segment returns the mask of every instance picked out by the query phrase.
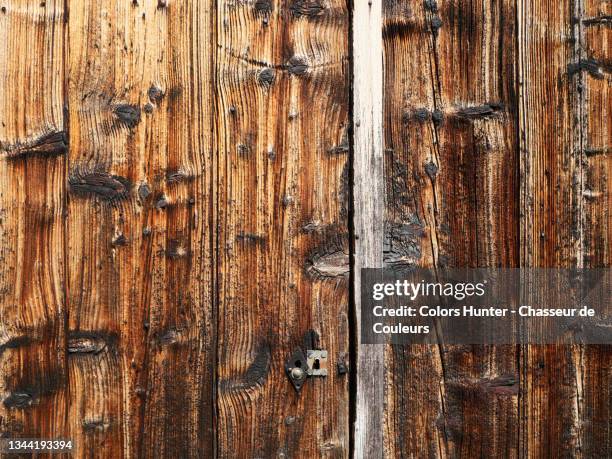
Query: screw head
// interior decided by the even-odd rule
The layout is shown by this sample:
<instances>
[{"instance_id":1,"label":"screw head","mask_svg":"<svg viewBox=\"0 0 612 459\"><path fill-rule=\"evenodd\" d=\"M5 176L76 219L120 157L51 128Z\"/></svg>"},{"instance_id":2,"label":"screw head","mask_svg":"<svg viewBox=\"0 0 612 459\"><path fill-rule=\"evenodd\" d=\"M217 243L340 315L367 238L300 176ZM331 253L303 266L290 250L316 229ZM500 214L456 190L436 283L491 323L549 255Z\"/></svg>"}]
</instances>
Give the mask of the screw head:
<instances>
[{"instance_id":1,"label":"screw head","mask_svg":"<svg viewBox=\"0 0 612 459\"><path fill-rule=\"evenodd\" d=\"M304 378L305 377L305 373L303 369L298 367L296 367L291 370L291 375L292 379L296 380L300 380Z\"/></svg>"}]
</instances>

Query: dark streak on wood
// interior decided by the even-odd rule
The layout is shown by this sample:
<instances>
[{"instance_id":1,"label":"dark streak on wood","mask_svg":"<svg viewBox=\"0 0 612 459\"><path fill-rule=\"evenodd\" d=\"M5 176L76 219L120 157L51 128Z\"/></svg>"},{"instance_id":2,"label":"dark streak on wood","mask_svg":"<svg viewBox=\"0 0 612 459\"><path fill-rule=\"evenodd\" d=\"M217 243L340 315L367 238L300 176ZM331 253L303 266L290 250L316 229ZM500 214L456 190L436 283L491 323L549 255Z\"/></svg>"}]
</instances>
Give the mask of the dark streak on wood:
<instances>
[{"instance_id":1,"label":"dark streak on wood","mask_svg":"<svg viewBox=\"0 0 612 459\"><path fill-rule=\"evenodd\" d=\"M266 67L258 72L257 79L260 85L265 88L269 88L274 82L275 78L275 73L274 69L270 67Z\"/></svg>"},{"instance_id":2,"label":"dark streak on wood","mask_svg":"<svg viewBox=\"0 0 612 459\"><path fill-rule=\"evenodd\" d=\"M598 16L590 18L587 18L582 20L582 24L586 26L598 26L602 25L604 26L608 26L612 25L612 15L601 15L603 16Z\"/></svg>"},{"instance_id":3,"label":"dark streak on wood","mask_svg":"<svg viewBox=\"0 0 612 459\"><path fill-rule=\"evenodd\" d=\"M415 221L408 223L387 223L385 230L385 238L383 244L383 251L384 267L399 271L415 268L421 259L421 240L424 235L424 228L419 222Z\"/></svg>"},{"instance_id":4,"label":"dark streak on wood","mask_svg":"<svg viewBox=\"0 0 612 459\"><path fill-rule=\"evenodd\" d=\"M607 147L603 147L601 148L586 148L585 147L584 152L587 157L591 157L596 156L609 154L609 153L611 149Z\"/></svg>"},{"instance_id":5,"label":"dark streak on wood","mask_svg":"<svg viewBox=\"0 0 612 459\"><path fill-rule=\"evenodd\" d=\"M24 158L31 156L42 156L40 157L61 155L66 153L68 148L68 140L66 132L62 131L56 131L47 133L31 141L19 142L12 145L0 145L0 149L7 152L7 158L12 160Z\"/></svg>"},{"instance_id":6,"label":"dark streak on wood","mask_svg":"<svg viewBox=\"0 0 612 459\"><path fill-rule=\"evenodd\" d=\"M164 93L161 88L158 87L153 85L149 89L147 94L148 94L149 101L153 103L158 104L163 100L165 94Z\"/></svg>"},{"instance_id":7,"label":"dark streak on wood","mask_svg":"<svg viewBox=\"0 0 612 459\"><path fill-rule=\"evenodd\" d=\"M169 184L175 184L181 182L189 181L195 179L195 175L187 173L179 169L174 171L169 171L166 176L166 182Z\"/></svg>"},{"instance_id":8,"label":"dark streak on wood","mask_svg":"<svg viewBox=\"0 0 612 459\"><path fill-rule=\"evenodd\" d=\"M293 56L287 63L286 67L289 73L297 76L301 76L305 74L308 69L308 65L306 61L302 57L298 56Z\"/></svg>"},{"instance_id":9,"label":"dark streak on wood","mask_svg":"<svg viewBox=\"0 0 612 459\"><path fill-rule=\"evenodd\" d=\"M503 110L504 109L503 104L497 103L492 103L488 104L484 104L484 105L460 108L456 112L456 116L472 120L475 119L486 118L491 116Z\"/></svg>"},{"instance_id":10,"label":"dark streak on wood","mask_svg":"<svg viewBox=\"0 0 612 459\"><path fill-rule=\"evenodd\" d=\"M271 0L256 0L254 5L253 7L256 14L265 15L269 15L273 10L273 6Z\"/></svg>"},{"instance_id":11,"label":"dark streak on wood","mask_svg":"<svg viewBox=\"0 0 612 459\"><path fill-rule=\"evenodd\" d=\"M568 64L567 69L569 75L572 75L582 71L586 72L593 77L597 79L603 79L607 73L612 73L612 64L610 64L596 60L596 59L589 58L587 59L581 59L576 63L572 63Z\"/></svg>"},{"instance_id":12,"label":"dark streak on wood","mask_svg":"<svg viewBox=\"0 0 612 459\"><path fill-rule=\"evenodd\" d=\"M259 244L265 244L266 242L266 238L265 236L253 233L246 233L242 232L236 235L236 237L237 241L246 243Z\"/></svg>"},{"instance_id":13,"label":"dark streak on wood","mask_svg":"<svg viewBox=\"0 0 612 459\"><path fill-rule=\"evenodd\" d=\"M7 408L20 409L24 409L30 407L34 401L34 397L32 393L22 391L20 392L15 392L11 393L8 397L4 399L3 403Z\"/></svg>"},{"instance_id":14,"label":"dark streak on wood","mask_svg":"<svg viewBox=\"0 0 612 459\"><path fill-rule=\"evenodd\" d=\"M451 380L447 381L448 387L452 390L460 392L458 398L480 397L497 396L517 396L519 391L519 380L517 375L506 375L491 379L469 380Z\"/></svg>"},{"instance_id":15,"label":"dark streak on wood","mask_svg":"<svg viewBox=\"0 0 612 459\"><path fill-rule=\"evenodd\" d=\"M112 423L110 420L100 419L93 420L83 420L82 425L83 430L87 433L103 432L107 430L111 427Z\"/></svg>"},{"instance_id":16,"label":"dark streak on wood","mask_svg":"<svg viewBox=\"0 0 612 459\"><path fill-rule=\"evenodd\" d=\"M245 372L235 377L228 380L222 380L219 382L221 390L229 392L248 390L263 386L269 374L271 361L271 351L269 345L264 344L257 351L254 359Z\"/></svg>"},{"instance_id":17,"label":"dark streak on wood","mask_svg":"<svg viewBox=\"0 0 612 459\"><path fill-rule=\"evenodd\" d=\"M90 172L83 172L76 169L69 179L70 191L76 195L89 196L94 195L108 201L114 201L128 198L131 187L131 183L126 178L98 171Z\"/></svg>"},{"instance_id":18,"label":"dark streak on wood","mask_svg":"<svg viewBox=\"0 0 612 459\"><path fill-rule=\"evenodd\" d=\"M411 34L419 31L419 26L411 17L403 18L394 17L394 18L385 21L382 32L384 39L400 38Z\"/></svg>"},{"instance_id":19,"label":"dark streak on wood","mask_svg":"<svg viewBox=\"0 0 612 459\"><path fill-rule=\"evenodd\" d=\"M91 354L96 355L108 348L114 349L118 340L117 336L113 334L103 332L81 331L74 331L69 333L67 341L67 345L68 353L77 355L86 354Z\"/></svg>"},{"instance_id":20,"label":"dark streak on wood","mask_svg":"<svg viewBox=\"0 0 612 459\"><path fill-rule=\"evenodd\" d=\"M348 241L348 236L339 234L335 235L331 234L332 229L323 229L323 232L330 235L322 234L323 243L310 251L306 258L305 266L305 270L311 279L317 280L344 277L347 277L350 271L350 265Z\"/></svg>"},{"instance_id":21,"label":"dark streak on wood","mask_svg":"<svg viewBox=\"0 0 612 459\"><path fill-rule=\"evenodd\" d=\"M344 154L349 152L350 150L349 140L348 135L348 131L349 130L345 129L342 135L341 142L337 145L333 147L328 150L328 153L333 154Z\"/></svg>"},{"instance_id":22,"label":"dark streak on wood","mask_svg":"<svg viewBox=\"0 0 612 459\"><path fill-rule=\"evenodd\" d=\"M325 8L321 0L293 0L289 8L289 9L294 16L299 17L303 16L307 17L312 18L316 17L320 15L324 12Z\"/></svg>"},{"instance_id":23,"label":"dark streak on wood","mask_svg":"<svg viewBox=\"0 0 612 459\"><path fill-rule=\"evenodd\" d=\"M22 347L26 347L34 342L34 340L32 337L26 335L18 336L11 338L1 345L0 346L0 357L4 351L8 349L17 349Z\"/></svg>"},{"instance_id":24,"label":"dark streak on wood","mask_svg":"<svg viewBox=\"0 0 612 459\"><path fill-rule=\"evenodd\" d=\"M41 400L54 394L63 388L66 380L65 376L57 371L51 371L43 374L35 372L26 374L12 382L9 377L7 383L9 395L2 401L5 407L11 409L26 409L38 404Z\"/></svg>"},{"instance_id":25,"label":"dark streak on wood","mask_svg":"<svg viewBox=\"0 0 612 459\"><path fill-rule=\"evenodd\" d=\"M140 122L141 118L141 114L140 107L135 105L125 104L121 104L114 107L113 112L122 123L128 127L131 128L135 127Z\"/></svg>"}]
</instances>

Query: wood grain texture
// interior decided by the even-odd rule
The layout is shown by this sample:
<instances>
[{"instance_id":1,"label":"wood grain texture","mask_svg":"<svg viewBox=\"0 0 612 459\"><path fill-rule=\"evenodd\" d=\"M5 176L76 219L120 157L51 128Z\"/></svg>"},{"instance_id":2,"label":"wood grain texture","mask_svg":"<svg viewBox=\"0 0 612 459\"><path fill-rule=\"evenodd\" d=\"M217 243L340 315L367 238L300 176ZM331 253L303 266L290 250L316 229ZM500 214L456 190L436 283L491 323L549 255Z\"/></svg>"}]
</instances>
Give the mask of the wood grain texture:
<instances>
[{"instance_id":1,"label":"wood grain texture","mask_svg":"<svg viewBox=\"0 0 612 459\"><path fill-rule=\"evenodd\" d=\"M525 266L560 267L610 267L610 232L609 195L610 157L607 153L610 138L610 89L609 61L606 57L609 30L597 18L605 17L607 4L597 1L570 0L563 2L519 2L519 56L521 163L521 263ZM529 346L522 349L521 364L522 421L521 426L521 455L525 457L609 457L611 452L609 433L610 425L611 348L604 346Z\"/></svg>"},{"instance_id":2,"label":"wood grain texture","mask_svg":"<svg viewBox=\"0 0 612 459\"><path fill-rule=\"evenodd\" d=\"M63 78L64 53L63 46L65 11L62 1L49 1L44 5L16 0L3 2L0 11L0 370L0 431L3 437L51 437L66 430L67 400L66 395L67 368L64 350L66 320L64 240L63 222L65 213L66 125L63 109L65 101Z\"/></svg>"},{"instance_id":3,"label":"wood grain texture","mask_svg":"<svg viewBox=\"0 0 612 459\"><path fill-rule=\"evenodd\" d=\"M353 149L353 200L354 264L353 269L355 320L358 328L361 323L361 268L379 268L383 266L384 235L384 163L382 129L383 114L382 98L383 94L382 37L369 31L382 29L382 1L376 0L371 2L353 2L353 124L354 128ZM360 331L356 331L354 347L356 354L356 382L354 436L354 457L359 458L383 457L384 453L384 417L385 347L360 343Z\"/></svg>"},{"instance_id":4,"label":"wood grain texture","mask_svg":"<svg viewBox=\"0 0 612 459\"><path fill-rule=\"evenodd\" d=\"M362 267L611 267L612 9L610 0L105 0L0 1L0 437L73 438L73 457L265 458L269 457L612 458L612 346L448 346L441 336L437 346L373 346L360 343ZM329 376L308 378L298 394L285 373L285 363L296 350L327 349Z\"/></svg>"},{"instance_id":5,"label":"wood grain texture","mask_svg":"<svg viewBox=\"0 0 612 459\"><path fill-rule=\"evenodd\" d=\"M348 418L348 376L337 372L336 365L348 356L348 285L349 263L348 226L348 146L346 138L348 125L348 10L343 0L323 2L295 1L217 2L217 161L219 328L217 403L218 407L218 457L347 457L349 445ZM329 376L308 379L298 395L284 372L284 364L296 349L326 349L329 354Z\"/></svg>"},{"instance_id":6,"label":"wood grain texture","mask_svg":"<svg viewBox=\"0 0 612 459\"><path fill-rule=\"evenodd\" d=\"M389 267L400 254L403 267L413 265L443 269L447 267L515 267L518 261L517 146L516 130L517 110L514 70L516 56L515 7L512 1L492 1L408 2L387 0L384 7L385 101L384 110L386 203L385 260ZM387 369L386 420L386 445L389 457L518 457L518 376L516 349L512 346L446 346L442 335L439 346L395 346ZM483 390L481 385L503 381L509 390Z\"/></svg>"},{"instance_id":7,"label":"wood grain texture","mask_svg":"<svg viewBox=\"0 0 612 459\"><path fill-rule=\"evenodd\" d=\"M205 2L160 4L157 0L134 2L69 2L68 40L69 58L70 167L68 177L70 196L68 227L69 301L70 434L77 444L76 456L135 457L200 457L213 452L213 388L215 336L212 236L212 108L207 101L212 100L212 8Z\"/></svg>"}]
</instances>

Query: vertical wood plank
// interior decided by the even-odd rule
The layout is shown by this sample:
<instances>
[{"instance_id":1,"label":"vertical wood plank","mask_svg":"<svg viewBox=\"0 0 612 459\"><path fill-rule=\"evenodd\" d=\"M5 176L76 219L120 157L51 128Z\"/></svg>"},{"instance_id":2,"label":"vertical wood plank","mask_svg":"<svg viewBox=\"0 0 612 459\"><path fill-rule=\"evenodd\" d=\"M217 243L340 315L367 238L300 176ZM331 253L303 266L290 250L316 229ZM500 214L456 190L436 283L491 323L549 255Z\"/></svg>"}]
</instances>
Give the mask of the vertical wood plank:
<instances>
[{"instance_id":1,"label":"vertical wood plank","mask_svg":"<svg viewBox=\"0 0 612 459\"><path fill-rule=\"evenodd\" d=\"M348 13L345 1L273 1L237 2L223 0L217 1L217 42L218 230L219 337L218 342L218 457L346 457L348 453L348 375L337 373L337 363L346 361L348 353L348 276L349 272L348 221L348 146L346 136L348 117ZM328 350L328 377L307 379L298 395L285 374L284 365L296 348Z\"/></svg>"},{"instance_id":2,"label":"vertical wood plank","mask_svg":"<svg viewBox=\"0 0 612 459\"><path fill-rule=\"evenodd\" d=\"M490 1L408 2L389 0L384 4L382 33L385 52L384 109L386 204L386 260L403 253L403 263L439 269L450 267L516 267L518 259L517 105L514 68L516 55L515 3L508 0ZM431 457L518 457L518 373L516 352L514 346L444 346L442 337L440 346L395 346L387 367L386 422L386 449L390 457L415 457L424 454ZM501 383L505 390L496 390Z\"/></svg>"},{"instance_id":3,"label":"vertical wood plank","mask_svg":"<svg viewBox=\"0 0 612 459\"><path fill-rule=\"evenodd\" d=\"M584 9L581 19L582 31L583 60L594 63L597 71L583 72L583 136L582 145L584 214L582 218L584 229L584 267L612 267L612 261L612 121L612 3L599 0L585 0ZM581 374L583 381L583 401L580 412L583 429L582 446L584 457L612 456L612 440L609 435L612 425L612 346L587 346L581 354L583 370Z\"/></svg>"},{"instance_id":4,"label":"vertical wood plank","mask_svg":"<svg viewBox=\"0 0 612 459\"><path fill-rule=\"evenodd\" d=\"M53 0L42 3L11 0L2 3L0 10L0 374L0 431L3 437L55 438L66 434L66 392L65 323L66 317L64 243L65 181L67 143L66 134L67 125L63 112L65 101L63 83L65 13L63 2Z\"/></svg>"},{"instance_id":5,"label":"vertical wood plank","mask_svg":"<svg viewBox=\"0 0 612 459\"><path fill-rule=\"evenodd\" d=\"M355 311L357 328L356 333L356 414L354 429L354 457L359 458L383 457L385 346L364 344L360 343L361 305L361 268L379 268L383 266L384 214L384 165L382 132L383 112L383 57L382 37L379 32L382 28L382 0L358 1L353 3L352 39L353 61L353 167L354 293Z\"/></svg>"},{"instance_id":6,"label":"vertical wood plank","mask_svg":"<svg viewBox=\"0 0 612 459\"><path fill-rule=\"evenodd\" d=\"M215 334L212 235L212 125L213 11L207 2L138 1L69 2L69 102L71 126L70 141L68 252L70 287L69 345L71 404L70 423L79 456L102 454L106 457L201 457L213 453L213 384L215 353Z\"/></svg>"},{"instance_id":7,"label":"vertical wood plank","mask_svg":"<svg viewBox=\"0 0 612 459\"><path fill-rule=\"evenodd\" d=\"M519 2L521 171L522 177L521 263L525 266L558 267L610 267L610 236L609 195L610 159L608 153L610 138L610 61L605 57L609 33L601 19L607 15L605 1L568 0L564 2ZM610 346L529 346L522 349L522 393L521 454L527 457L605 457L610 455L610 411L609 396L612 377L612 355Z\"/></svg>"}]
</instances>

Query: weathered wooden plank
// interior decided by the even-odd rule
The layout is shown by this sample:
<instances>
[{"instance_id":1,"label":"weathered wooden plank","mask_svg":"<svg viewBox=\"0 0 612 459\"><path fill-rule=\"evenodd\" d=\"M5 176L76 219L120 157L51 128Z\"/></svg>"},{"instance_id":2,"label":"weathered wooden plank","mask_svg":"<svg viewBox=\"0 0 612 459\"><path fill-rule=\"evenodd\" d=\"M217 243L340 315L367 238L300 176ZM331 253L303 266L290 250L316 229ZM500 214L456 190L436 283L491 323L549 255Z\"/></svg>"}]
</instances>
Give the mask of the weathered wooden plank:
<instances>
[{"instance_id":1,"label":"weathered wooden plank","mask_svg":"<svg viewBox=\"0 0 612 459\"><path fill-rule=\"evenodd\" d=\"M144 0L131 2L68 2L70 11L68 27L70 140L68 251L70 287L69 345L74 341L74 351L70 353L70 425L78 456L131 457L199 457L210 455L214 449L213 414L215 335L212 236L212 120L213 13L208 2L166 2Z\"/></svg>"},{"instance_id":2,"label":"weathered wooden plank","mask_svg":"<svg viewBox=\"0 0 612 459\"><path fill-rule=\"evenodd\" d=\"M223 457L346 457L349 449L348 414L348 376L337 372L337 362L344 362L348 351L348 276L349 272L348 221L348 151L346 137L348 118L348 14L345 1L271 1L239 2L217 1L217 44L218 228L219 333L217 402L218 408L218 456ZM329 376L307 380L298 395L285 374L284 364L297 347L326 349L329 354Z\"/></svg>"},{"instance_id":3,"label":"weathered wooden plank","mask_svg":"<svg viewBox=\"0 0 612 459\"><path fill-rule=\"evenodd\" d=\"M406 257L406 263L438 269L448 267L515 267L518 261L517 148L516 128L517 104L514 67L516 55L515 2L505 0L493 1L405 2L389 0L384 5L382 30L385 56L384 109L386 204L386 235L390 245L412 247ZM387 368L387 407L385 448L390 457L518 457L518 373L515 348L511 346L440 346L396 346ZM504 390L487 390L482 387L496 387L496 381L504 381ZM406 228L404 240L397 240L397 226Z\"/></svg>"},{"instance_id":4,"label":"weathered wooden plank","mask_svg":"<svg viewBox=\"0 0 612 459\"><path fill-rule=\"evenodd\" d=\"M3 437L23 437L52 438L66 434L66 410L67 375L65 352L65 273L63 222L65 210L66 131L67 125L63 112L64 100L63 78L65 9L62 1L30 2L9 0L0 4L0 375L0 431Z\"/></svg>"},{"instance_id":5,"label":"weathered wooden plank","mask_svg":"<svg viewBox=\"0 0 612 459\"><path fill-rule=\"evenodd\" d=\"M354 458L382 457L384 453L384 429L385 346L362 344L360 340L361 308L361 268L379 268L383 266L384 221L384 163L382 129L383 115L382 109L383 81L382 37L378 32L382 27L382 0L353 2L352 40L353 60L353 204L354 260L353 273L356 334L354 344L356 355L356 382L354 436Z\"/></svg>"},{"instance_id":6,"label":"weathered wooden plank","mask_svg":"<svg viewBox=\"0 0 612 459\"><path fill-rule=\"evenodd\" d=\"M612 267L612 261L612 121L612 3L599 0L586 0L582 17L582 33L583 59L598 64L598 71L583 73L583 138L581 143L583 167L583 184L584 267ZM587 346L580 355L582 362L582 404L580 412L583 428L582 448L584 457L612 456L612 440L609 435L612 428L612 346Z\"/></svg>"},{"instance_id":7,"label":"weathered wooden plank","mask_svg":"<svg viewBox=\"0 0 612 459\"><path fill-rule=\"evenodd\" d=\"M606 56L609 31L605 22L606 4L598 1L571 0L560 2L519 2L521 171L522 175L521 263L526 266L561 267L610 267L610 224L609 203L610 158L607 151L610 140L610 76ZM522 349L521 390L523 394L521 433L521 454L527 457L606 457L611 454L610 429L610 390L612 378L612 355L610 347L529 346Z\"/></svg>"}]
</instances>

